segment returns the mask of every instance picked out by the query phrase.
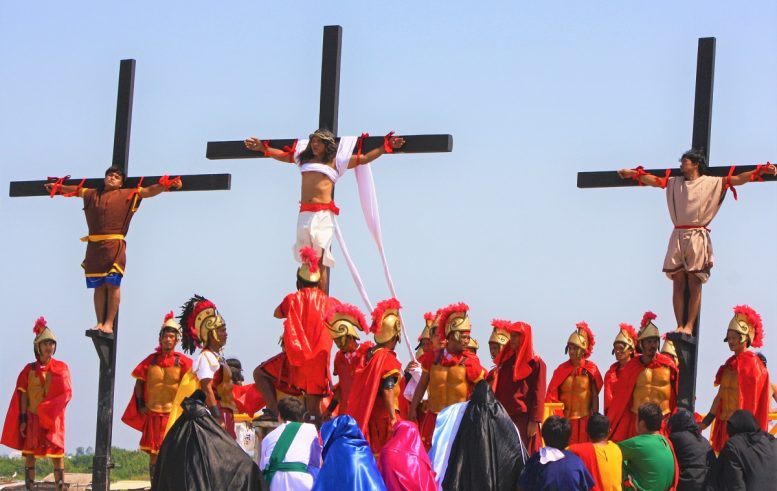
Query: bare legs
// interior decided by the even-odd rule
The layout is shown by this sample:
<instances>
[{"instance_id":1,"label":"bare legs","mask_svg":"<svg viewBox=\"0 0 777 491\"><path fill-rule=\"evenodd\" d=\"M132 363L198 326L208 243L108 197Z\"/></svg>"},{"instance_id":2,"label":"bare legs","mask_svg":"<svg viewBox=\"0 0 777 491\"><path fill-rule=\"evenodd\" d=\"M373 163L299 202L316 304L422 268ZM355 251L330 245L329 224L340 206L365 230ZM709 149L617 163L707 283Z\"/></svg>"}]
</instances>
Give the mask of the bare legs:
<instances>
[{"instance_id":1,"label":"bare legs","mask_svg":"<svg viewBox=\"0 0 777 491\"><path fill-rule=\"evenodd\" d=\"M278 413L278 407L276 394L274 386L272 382L272 378L267 375L261 367L257 366L253 372L253 378L256 386L264 398L267 408L272 414L272 416L277 417Z\"/></svg>"},{"instance_id":2,"label":"bare legs","mask_svg":"<svg viewBox=\"0 0 777 491\"><path fill-rule=\"evenodd\" d=\"M32 489L35 481L35 469L36 457L33 455L25 455L25 484L28 489ZM62 457L57 458L51 458L54 470L54 477L55 485L57 490L64 489L64 461Z\"/></svg>"},{"instance_id":3,"label":"bare legs","mask_svg":"<svg viewBox=\"0 0 777 491\"><path fill-rule=\"evenodd\" d=\"M673 306L677 324L676 332L678 332L693 336L693 329L700 310L702 283L700 279L694 274L680 271L672 276L673 286ZM685 311L685 293L687 287L689 294L687 320L683 322Z\"/></svg>"},{"instance_id":4,"label":"bare legs","mask_svg":"<svg viewBox=\"0 0 777 491\"><path fill-rule=\"evenodd\" d=\"M94 289L94 304L97 323L94 328L107 333L112 333L116 314L117 316L120 300L120 287L108 284L104 284Z\"/></svg>"}]
</instances>

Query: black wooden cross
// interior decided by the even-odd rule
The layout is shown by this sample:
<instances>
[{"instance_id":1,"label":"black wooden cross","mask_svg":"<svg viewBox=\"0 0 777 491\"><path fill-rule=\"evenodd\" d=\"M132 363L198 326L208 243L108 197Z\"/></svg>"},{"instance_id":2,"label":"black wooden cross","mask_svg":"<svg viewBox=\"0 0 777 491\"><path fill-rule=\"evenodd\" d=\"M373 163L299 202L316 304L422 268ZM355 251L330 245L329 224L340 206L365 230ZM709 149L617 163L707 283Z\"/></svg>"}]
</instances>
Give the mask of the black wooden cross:
<instances>
[{"instance_id":1,"label":"black wooden cross","mask_svg":"<svg viewBox=\"0 0 777 491\"><path fill-rule=\"evenodd\" d=\"M712 109L715 54L716 38L700 38L698 43L695 99L693 123L692 148L702 151L709 163L710 136ZM696 337L674 332L667 333L667 338L674 342L680 363L678 395L678 406L694 412L700 315L697 315L694 330ZM639 186L636 181L629 179L625 180L620 178L616 171L604 171L600 172L579 172L577 178L577 187L582 188L601 188ZM706 175L725 177L729 172L730 166L708 167ZM752 170L757 166L736 166L736 173ZM686 286L684 323L687 319L689 293ZM654 175L663 176L666 169L654 169L646 171ZM774 181L776 176L763 174L762 178L766 181ZM680 176L679 167L671 170L671 176Z\"/></svg>"},{"instance_id":2,"label":"black wooden cross","mask_svg":"<svg viewBox=\"0 0 777 491\"><path fill-rule=\"evenodd\" d=\"M109 469L113 466L111 460L111 449L116 353L115 349L119 323L117 314L114 324L112 336L101 335L98 330L87 330L86 335L92 339L100 361L100 373L99 377L95 453L93 460L92 489L96 491L107 491L109 484ZM135 60L121 60L120 68L112 165L121 168L127 174L134 84ZM182 191L230 190L230 174L181 175L183 186ZM49 196L43 185L52 181L45 180L37 181L18 181L10 183L10 197ZM103 178L94 178L85 180L84 186L95 188L102 185ZM133 187L137 185L140 177L127 177L124 181L124 187ZM145 176L145 182L157 182L160 176ZM79 185L80 179L71 179L63 183L67 185Z\"/></svg>"},{"instance_id":3,"label":"black wooden cross","mask_svg":"<svg viewBox=\"0 0 777 491\"><path fill-rule=\"evenodd\" d=\"M338 122L339 90L342 35L342 26L324 26L322 62L319 127L329 130L337 136ZM406 143L400 148L393 153L424 153L447 152L452 151L453 139L450 134L431 134L429 135L402 135ZM207 159L225 159L264 158L264 153L249 150L245 147L244 140L226 141L208 142L206 154ZM382 136L364 138L362 150L365 154L371 150L383 146L384 138ZM274 148L290 147L294 143L294 139L271 139Z\"/></svg>"}]
</instances>

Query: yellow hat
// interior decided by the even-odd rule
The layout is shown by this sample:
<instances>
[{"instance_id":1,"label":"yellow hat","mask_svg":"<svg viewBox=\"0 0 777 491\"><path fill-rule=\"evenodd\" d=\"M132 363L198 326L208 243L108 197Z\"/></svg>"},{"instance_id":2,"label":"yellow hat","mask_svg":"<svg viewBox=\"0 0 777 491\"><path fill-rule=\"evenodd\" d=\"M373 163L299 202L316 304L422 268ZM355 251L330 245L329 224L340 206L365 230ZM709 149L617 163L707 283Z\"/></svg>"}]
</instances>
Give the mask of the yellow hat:
<instances>
[{"instance_id":1,"label":"yellow hat","mask_svg":"<svg viewBox=\"0 0 777 491\"><path fill-rule=\"evenodd\" d=\"M470 338L467 348L474 350L478 350L479 348L479 343L474 339L476 338Z\"/></svg>"},{"instance_id":2,"label":"yellow hat","mask_svg":"<svg viewBox=\"0 0 777 491\"><path fill-rule=\"evenodd\" d=\"M585 352L584 357L589 357L592 353L593 347L595 344L595 339L593 334L586 322L583 321L576 324L576 329L568 338L566 351L569 345L577 346Z\"/></svg>"},{"instance_id":3,"label":"yellow hat","mask_svg":"<svg viewBox=\"0 0 777 491\"><path fill-rule=\"evenodd\" d=\"M626 345L627 349L635 350L637 342L637 334L634 329L630 324L624 323L620 323L619 327L619 331L614 341L613 340L613 345L616 343L622 343ZM614 348L613 353L614 355Z\"/></svg>"},{"instance_id":4,"label":"yellow hat","mask_svg":"<svg viewBox=\"0 0 777 491\"><path fill-rule=\"evenodd\" d=\"M373 334L377 344L382 344L390 341L396 337L397 339L401 332L401 321L399 315L399 310L401 306L397 299L393 298L378 303L372 314L372 324L370 329Z\"/></svg>"},{"instance_id":5,"label":"yellow hat","mask_svg":"<svg viewBox=\"0 0 777 491\"><path fill-rule=\"evenodd\" d=\"M472 328L468 314L469 307L464 303L457 304L452 304L442 310L440 314L440 327L444 328L440 334L444 334L443 338L446 339L451 333L455 334L458 340L458 333L463 332L470 332Z\"/></svg>"},{"instance_id":6,"label":"yellow hat","mask_svg":"<svg viewBox=\"0 0 777 491\"><path fill-rule=\"evenodd\" d=\"M159 333L160 335L167 330L171 330L171 329L175 331L177 336L181 336L181 328L179 324L175 320L173 311L169 311L165 316Z\"/></svg>"},{"instance_id":7,"label":"yellow hat","mask_svg":"<svg viewBox=\"0 0 777 491\"><path fill-rule=\"evenodd\" d=\"M33 331L36 336L33 341L35 354L38 355L40 354L39 347L39 343L47 340L51 340L55 343L57 342L56 338L54 334L47 325L45 318L42 316L37 319L35 324L33 328Z\"/></svg>"},{"instance_id":8,"label":"yellow hat","mask_svg":"<svg viewBox=\"0 0 777 491\"><path fill-rule=\"evenodd\" d=\"M319 265L320 258L314 249L309 246L305 246L298 251L302 265L297 269L297 276L304 281L308 283L319 283L321 276Z\"/></svg>"},{"instance_id":9,"label":"yellow hat","mask_svg":"<svg viewBox=\"0 0 777 491\"><path fill-rule=\"evenodd\" d=\"M739 333L742 340L748 339L749 345L757 348L763 346L763 326L761 316L753 309L746 305L739 305L734 308L735 313L728 326L727 331L733 331Z\"/></svg>"},{"instance_id":10,"label":"yellow hat","mask_svg":"<svg viewBox=\"0 0 777 491\"><path fill-rule=\"evenodd\" d=\"M664 354L672 357L677 364L678 358L677 354L676 349L672 340L664 338L664 342L661 348L660 352Z\"/></svg>"},{"instance_id":11,"label":"yellow hat","mask_svg":"<svg viewBox=\"0 0 777 491\"><path fill-rule=\"evenodd\" d=\"M337 339L346 336L351 336L356 339L360 339L358 331L365 331L366 321L360 310L354 305L342 303L335 306L326 315L328 332L333 339Z\"/></svg>"},{"instance_id":12,"label":"yellow hat","mask_svg":"<svg viewBox=\"0 0 777 491\"><path fill-rule=\"evenodd\" d=\"M653 312L647 311L643 316L640 326L640 330L637 337L637 345L639 346L643 340L651 338L660 338L660 333L656 325L651 321L657 317Z\"/></svg>"},{"instance_id":13,"label":"yellow hat","mask_svg":"<svg viewBox=\"0 0 777 491\"><path fill-rule=\"evenodd\" d=\"M497 319L493 319L491 323L493 330L489 338L489 343L494 343L504 346L509 343L510 335L507 329L512 323L507 320Z\"/></svg>"},{"instance_id":14,"label":"yellow hat","mask_svg":"<svg viewBox=\"0 0 777 491\"><path fill-rule=\"evenodd\" d=\"M182 346L185 352L193 353L197 347L201 347L207 345L209 333L213 332L214 337L217 341L221 341L215 331L220 328L226 326L224 319L218 312L214 303L204 297L195 294L183 307L183 311L180 317L181 321L186 327L183 333L182 340Z\"/></svg>"}]
</instances>

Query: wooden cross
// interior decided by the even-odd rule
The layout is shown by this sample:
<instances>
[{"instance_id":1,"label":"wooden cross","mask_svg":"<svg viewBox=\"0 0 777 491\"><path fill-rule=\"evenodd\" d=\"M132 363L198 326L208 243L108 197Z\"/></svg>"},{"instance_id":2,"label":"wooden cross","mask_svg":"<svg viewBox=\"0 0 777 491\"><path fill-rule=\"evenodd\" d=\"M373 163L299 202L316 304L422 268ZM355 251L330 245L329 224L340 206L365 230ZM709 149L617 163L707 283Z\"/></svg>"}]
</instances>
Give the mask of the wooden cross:
<instances>
[{"instance_id":1,"label":"wooden cross","mask_svg":"<svg viewBox=\"0 0 777 491\"><path fill-rule=\"evenodd\" d=\"M702 151L709 163L710 137L716 39L712 38L700 38L698 43L696 80L692 143L692 148ZM677 402L679 407L694 411L695 399L700 315L697 315L694 327L695 337L675 332L668 333L666 337L674 342L680 363L678 395ZM629 179L625 180L620 178L616 171L602 171L600 172L579 172L577 178L577 188L604 188L638 186L638 182ZM724 177L728 175L730 167L726 166L710 167L705 171L705 175ZM685 310L683 322L687 321L689 292L686 286L685 299ZM736 166L736 173L754 170L756 166ZM653 169L646 172L663 177L665 169ZM775 175L761 175L764 181L775 181ZM682 176L678 167L671 171L671 176Z\"/></svg>"},{"instance_id":2,"label":"wooden cross","mask_svg":"<svg viewBox=\"0 0 777 491\"><path fill-rule=\"evenodd\" d=\"M327 129L337 136L338 122L339 91L342 30L342 26L325 26L323 37L319 128ZM401 148L394 150L394 153L424 153L447 152L452 151L453 140L450 134L430 134L428 135L402 135L406 143ZM207 146L206 157L213 160L226 159L263 158L263 153L249 150L245 147L244 140L224 141L208 142ZM380 137L369 137L364 139L362 149L364 153L383 146L384 138ZM274 148L292 147L295 139L271 139ZM328 283L325 288L328 294ZM354 149L354 154L359 150Z\"/></svg>"},{"instance_id":3,"label":"wooden cross","mask_svg":"<svg viewBox=\"0 0 777 491\"><path fill-rule=\"evenodd\" d=\"M92 339L100 361L95 452L93 460L92 487L95 491L107 491L109 484L109 469L114 466L111 461L111 450L116 354L116 342L118 331L118 312L114 324L113 335L105 335L96 330L87 330L86 335ZM120 67L112 164L127 173L134 85L135 59L121 60ZM184 186L181 191L230 190L230 174L181 175ZM14 197L43 196L50 195L43 187L49 180L11 182L9 196ZM103 178L85 179L84 187L100 188ZM124 181L124 187L135 187L141 178L128 176ZM65 185L79 185L80 179L64 180ZM145 176L146 182L157 182L160 176Z\"/></svg>"}]
</instances>

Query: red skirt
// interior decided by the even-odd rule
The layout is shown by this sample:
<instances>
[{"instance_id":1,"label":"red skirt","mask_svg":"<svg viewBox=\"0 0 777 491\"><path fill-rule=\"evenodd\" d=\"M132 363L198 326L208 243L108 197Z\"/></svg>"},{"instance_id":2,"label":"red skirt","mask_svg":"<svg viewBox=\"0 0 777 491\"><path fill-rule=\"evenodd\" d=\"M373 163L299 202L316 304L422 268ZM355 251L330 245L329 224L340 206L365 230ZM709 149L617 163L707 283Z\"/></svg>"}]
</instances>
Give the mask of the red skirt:
<instances>
[{"instance_id":1,"label":"red skirt","mask_svg":"<svg viewBox=\"0 0 777 491\"><path fill-rule=\"evenodd\" d=\"M62 458L65 452L63 448L55 445L49 440L50 430L40 426L38 415L28 412L27 419L26 431L22 453L25 456L33 455L37 458Z\"/></svg>"}]
</instances>

